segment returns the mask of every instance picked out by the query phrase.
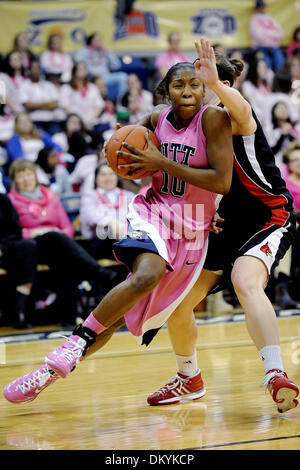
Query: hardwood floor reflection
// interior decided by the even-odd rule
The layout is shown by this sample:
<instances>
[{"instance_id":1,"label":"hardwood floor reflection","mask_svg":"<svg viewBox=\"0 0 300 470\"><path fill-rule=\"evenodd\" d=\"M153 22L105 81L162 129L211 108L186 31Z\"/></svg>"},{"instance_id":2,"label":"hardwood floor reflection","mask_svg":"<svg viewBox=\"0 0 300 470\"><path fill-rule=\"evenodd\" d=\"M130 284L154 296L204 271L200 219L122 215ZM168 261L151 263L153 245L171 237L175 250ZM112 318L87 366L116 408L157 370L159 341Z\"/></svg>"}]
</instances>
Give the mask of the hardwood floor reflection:
<instances>
[{"instance_id":1,"label":"hardwood floor reflection","mask_svg":"<svg viewBox=\"0 0 300 470\"><path fill-rule=\"evenodd\" d=\"M174 356L171 349L167 330L161 330L149 348L141 348L129 333L119 333L99 352L83 361L67 379L60 379L42 393L31 403L14 405L1 398L0 449L75 450L79 449L116 450L142 449L146 450L195 449L211 450L300 449L300 407L282 415L278 414L270 395L258 386L265 372L255 348L249 338L244 322L199 326L198 358L207 391L206 395L198 401L166 406L151 407L146 404L146 396L161 386L176 372ZM5 347L6 363L1 365L0 372L2 390L9 381L38 367L45 355L61 342L61 339L38 342L9 344ZM283 359L288 375L300 385L300 317L279 319Z\"/></svg>"}]
</instances>

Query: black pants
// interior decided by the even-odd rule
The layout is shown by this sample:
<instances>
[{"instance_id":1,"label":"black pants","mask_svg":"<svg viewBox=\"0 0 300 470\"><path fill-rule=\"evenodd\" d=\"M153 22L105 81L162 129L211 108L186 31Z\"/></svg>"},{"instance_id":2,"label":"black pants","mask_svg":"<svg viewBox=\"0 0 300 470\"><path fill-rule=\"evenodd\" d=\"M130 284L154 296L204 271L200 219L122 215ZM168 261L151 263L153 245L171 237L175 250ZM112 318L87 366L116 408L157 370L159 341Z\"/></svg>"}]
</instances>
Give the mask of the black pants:
<instances>
[{"instance_id":1,"label":"black pants","mask_svg":"<svg viewBox=\"0 0 300 470\"><path fill-rule=\"evenodd\" d=\"M35 240L37 247L37 258L39 264L47 264L50 268L50 273L51 284L57 296L56 307L59 311L59 319L62 321L68 321L72 322L77 310L78 291L77 285L84 280L95 281L99 286L99 291L101 288L101 282L99 279L99 270L101 269L95 259L74 240L62 233L53 231L36 237Z\"/></svg>"},{"instance_id":2,"label":"black pants","mask_svg":"<svg viewBox=\"0 0 300 470\"><path fill-rule=\"evenodd\" d=\"M37 245L37 255L39 264L47 264L51 269L55 275L62 279L66 276L75 281L81 281L87 279L96 279L99 272L99 266L95 259L73 239L60 232L52 231L36 237L35 241Z\"/></svg>"},{"instance_id":3,"label":"black pants","mask_svg":"<svg viewBox=\"0 0 300 470\"><path fill-rule=\"evenodd\" d=\"M16 287L25 284L32 284L34 281L36 276L37 260L37 246L36 241L32 239L22 240L13 242L6 250L5 248L3 255L0 259L0 267L7 271L9 280L12 286Z\"/></svg>"},{"instance_id":4,"label":"black pants","mask_svg":"<svg viewBox=\"0 0 300 470\"><path fill-rule=\"evenodd\" d=\"M107 273L100 267L95 259L73 239L60 232L51 231L32 239L17 241L4 251L3 255L0 259L0 267L8 271L8 281L11 288L30 283L34 286L33 298L39 287L39 279L37 271L37 264L43 264L47 265L51 268L46 277L50 281L49 289L54 291L57 297L55 307L58 321L72 321L77 312L78 291L77 287L83 280L94 281L96 289L100 295L102 290L110 287L105 284ZM111 283L108 277L107 284ZM7 293L8 298L11 295ZM5 296L6 292L1 295Z\"/></svg>"}]
</instances>

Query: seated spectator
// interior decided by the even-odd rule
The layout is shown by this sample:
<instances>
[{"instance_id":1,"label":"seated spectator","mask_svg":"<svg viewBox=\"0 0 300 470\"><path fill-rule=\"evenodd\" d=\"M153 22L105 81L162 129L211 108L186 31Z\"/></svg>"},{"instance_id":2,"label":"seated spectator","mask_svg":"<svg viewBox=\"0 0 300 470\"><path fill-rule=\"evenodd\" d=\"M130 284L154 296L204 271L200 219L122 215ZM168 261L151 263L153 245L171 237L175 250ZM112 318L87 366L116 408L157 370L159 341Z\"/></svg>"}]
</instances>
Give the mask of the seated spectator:
<instances>
[{"instance_id":1,"label":"seated spectator","mask_svg":"<svg viewBox=\"0 0 300 470\"><path fill-rule=\"evenodd\" d=\"M40 63L43 71L46 75L50 81L53 76L63 82L70 82L73 65L73 61L71 55L62 51L62 37L58 34L50 34L48 38L47 49L41 54L40 59Z\"/></svg>"},{"instance_id":2,"label":"seated spectator","mask_svg":"<svg viewBox=\"0 0 300 470\"><path fill-rule=\"evenodd\" d=\"M65 84L61 87L60 100L60 105L68 115L74 113L78 114L83 122L86 130L88 131L92 131L97 122L97 119L103 111L105 105L98 89L95 84L89 82L85 63L80 62L75 64L72 70L72 77L69 84Z\"/></svg>"},{"instance_id":3,"label":"seated spectator","mask_svg":"<svg viewBox=\"0 0 300 470\"><path fill-rule=\"evenodd\" d=\"M288 109L285 103L279 101L273 106L272 111L272 125L270 128L266 127L265 131L268 142L274 154L277 165L281 168L283 167L282 154L283 148L290 142L295 140L300 139L300 122L293 122L290 117Z\"/></svg>"},{"instance_id":4,"label":"seated spectator","mask_svg":"<svg viewBox=\"0 0 300 470\"><path fill-rule=\"evenodd\" d=\"M12 186L9 197L17 212L22 229L22 239L35 239L38 249L38 263L48 265L52 274L52 280L55 285L55 291L57 295L58 309L61 315L60 320L72 324L76 313L76 286L84 280L94 281L105 290L111 288L115 273L99 266L97 262L73 239L74 229L59 199L52 190L38 184L36 174L35 164L22 159L13 162L10 168L10 175Z\"/></svg>"},{"instance_id":5,"label":"seated spectator","mask_svg":"<svg viewBox=\"0 0 300 470\"><path fill-rule=\"evenodd\" d=\"M129 122L132 124L136 124L147 114L151 113L154 107L153 102L153 94L149 91L142 88L142 84L139 78L136 74L130 74L128 77L128 90L122 98L121 101L121 105L129 110L130 114Z\"/></svg>"},{"instance_id":6,"label":"seated spectator","mask_svg":"<svg viewBox=\"0 0 300 470\"><path fill-rule=\"evenodd\" d=\"M284 31L278 22L266 12L266 3L262 0L257 0L255 3L255 13L250 17L249 24L249 30L252 41L252 48L260 50L264 55L265 60L269 68L273 69L275 71L283 65L285 57L280 48L280 42L284 36Z\"/></svg>"},{"instance_id":7,"label":"seated spectator","mask_svg":"<svg viewBox=\"0 0 300 470\"><path fill-rule=\"evenodd\" d=\"M97 121L97 128L102 135L106 131L110 129L115 129L117 123L116 110L116 105L115 100L110 99L107 95L107 87L105 81L100 77L94 77L92 81L97 87L104 101L105 106Z\"/></svg>"},{"instance_id":8,"label":"seated spectator","mask_svg":"<svg viewBox=\"0 0 300 470\"><path fill-rule=\"evenodd\" d=\"M73 170L76 163L82 156L95 152L95 149L92 148L92 138L86 131L82 120L78 114L72 113L67 116L67 117L65 122L63 126L63 132L58 133L52 136L54 142L55 142L61 147L63 151L71 155L72 155L73 159L67 162L67 166L69 171Z\"/></svg>"},{"instance_id":9,"label":"seated spectator","mask_svg":"<svg viewBox=\"0 0 300 470\"><path fill-rule=\"evenodd\" d=\"M263 113L265 106L266 101L266 97L270 94L272 81L274 75L270 68L269 70L264 59L258 59L249 64L248 72L242 85L241 90L244 97L248 100L256 114L263 127L264 125L263 118L264 114Z\"/></svg>"},{"instance_id":10,"label":"seated spectator","mask_svg":"<svg viewBox=\"0 0 300 470\"><path fill-rule=\"evenodd\" d=\"M74 229L58 198L53 191L39 184L37 180L35 164L22 159L17 159L11 164L9 172L11 183L11 189L9 196L17 210L22 228L22 232L23 238L31 238L50 231L59 231L71 237L74 235Z\"/></svg>"},{"instance_id":11,"label":"seated spectator","mask_svg":"<svg viewBox=\"0 0 300 470\"><path fill-rule=\"evenodd\" d=\"M38 130L32 122L28 114L23 112L16 116L14 134L8 141L6 146L8 154L10 160L14 160L20 158L24 158L32 162L36 161L39 151L45 146L50 146L59 152L61 151L61 147L53 141L50 135L46 132L42 130Z\"/></svg>"},{"instance_id":12,"label":"seated spectator","mask_svg":"<svg viewBox=\"0 0 300 470\"><path fill-rule=\"evenodd\" d=\"M288 46L286 53L287 57L293 56L292 55L295 49L300 48L300 26L299 26L297 27L296 27L293 33L292 40L292 41Z\"/></svg>"},{"instance_id":13,"label":"seated spectator","mask_svg":"<svg viewBox=\"0 0 300 470\"><path fill-rule=\"evenodd\" d=\"M87 39L85 47L77 52L74 56L75 62L84 62L86 65L88 73L90 77L100 77L105 81L108 88L108 97L115 100L123 96L127 89L127 74L119 70L121 66L121 63L117 55L113 52L105 48L101 34L97 32L90 35Z\"/></svg>"},{"instance_id":14,"label":"seated spectator","mask_svg":"<svg viewBox=\"0 0 300 470\"><path fill-rule=\"evenodd\" d=\"M25 110L20 100L19 91L22 84L26 81L25 72L22 62L21 53L14 51L7 55L6 62L5 73L1 74L1 80L3 80L6 86L7 104L15 114Z\"/></svg>"},{"instance_id":15,"label":"seated spectator","mask_svg":"<svg viewBox=\"0 0 300 470\"><path fill-rule=\"evenodd\" d=\"M35 242L32 240L22 240L22 231L17 213L9 198L6 194L0 194L0 268L7 270L12 291L8 304L10 307L8 312L9 316L9 324L16 328L27 328L31 326L26 315L26 301L31 291L36 274L37 260L37 251ZM2 292L2 301L4 296Z\"/></svg>"},{"instance_id":16,"label":"seated spectator","mask_svg":"<svg viewBox=\"0 0 300 470\"><path fill-rule=\"evenodd\" d=\"M53 134L61 130L61 123L57 118L57 110L59 107L59 93L57 87L49 81L42 78L42 72L38 61L34 60L30 65L28 80L21 84L20 87L19 97L22 104L29 114L32 120L36 126L52 135ZM59 119L62 119L61 115Z\"/></svg>"},{"instance_id":17,"label":"seated spectator","mask_svg":"<svg viewBox=\"0 0 300 470\"><path fill-rule=\"evenodd\" d=\"M291 71L285 68L281 68L275 73L272 85L271 92L267 97L265 104L264 111L264 115L263 119L264 127L272 127L272 110L275 104L279 102L284 102L287 106L289 115L292 122L298 122L300 115L300 109L294 99L293 99Z\"/></svg>"},{"instance_id":18,"label":"seated spectator","mask_svg":"<svg viewBox=\"0 0 300 470\"><path fill-rule=\"evenodd\" d=\"M280 272L278 277L279 281L276 287L277 298L276 302L282 307L296 308L296 302L290 296L288 289L289 287L295 286L294 293L293 291L294 297L300 300L299 293L300 269L300 184L300 140L295 140L287 145L283 152L283 161L287 167L284 178L287 186L294 200L294 207L297 218L297 230L291 247L287 254L278 267L279 271L283 263L284 265L283 269L280 270L285 272L284 273Z\"/></svg>"},{"instance_id":19,"label":"seated spectator","mask_svg":"<svg viewBox=\"0 0 300 470\"><path fill-rule=\"evenodd\" d=\"M299 58L295 55L296 56L292 55L293 56L288 57L285 62L283 68L284 69L288 70L291 76L291 80L292 82L291 87L291 91L294 92L298 92L299 88L300 78L300 56Z\"/></svg>"},{"instance_id":20,"label":"seated spectator","mask_svg":"<svg viewBox=\"0 0 300 470\"><path fill-rule=\"evenodd\" d=\"M74 186L79 188L79 192L82 194L92 190L95 188L95 172L96 168L101 161L107 162L103 156L103 144L99 144L94 154L89 154L81 157L77 162L75 167L73 171L70 175L70 183Z\"/></svg>"},{"instance_id":21,"label":"seated spectator","mask_svg":"<svg viewBox=\"0 0 300 470\"><path fill-rule=\"evenodd\" d=\"M294 207L299 219L300 215L300 137L297 141L296 139L286 146L283 152L283 163L287 165L287 173L285 179L287 187L292 195L294 200Z\"/></svg>"},{"instance_id":22,"label":"seated spectator","mask_svg":"<svg viewBox=\"0 0 300 470\"><path fill-rule=\"evenodd\" d=\"M29 75L29 72L31 61L37 59L36 55L30 50L28 41L28 37L25 32L21 32L16 35L13 42L13 47L12 51L16 51L20 53L25 76Z\"/></svg>"},{"instance_id":23,"label":"seated spectator","mask_svg":"<svg viewBox=\"0 0 300 470\"><path fill-rule=\"evenodd\" d=\"M44 147L39 153L36 162L36 171L38 183L44 186L48 187L59 197L73 192L72 186L69 181L70 177L68 170L64 166L59 163L59 159L56 150L50 147Z\"/></svg>"},{"instance_id":24,"label":"seated spectator","mask_svg":"<svg viewBox=\"0 0 300 470\"><path fill-rule=\"evenodd\" d=\"M118 187L118 177L107 164L107 162L102 162L97 167L95 173L95 182L94 189L83 194L81 200L80 214L81 232L85 240L89 240L89 251L97 258L105 257L108 258L113 258L112 248L112 244L126 235L126 221L128 205L135 195L130 192Z\"/></svg>"},{"instance_id":25,"label":"seated spectator","mask_svg":"<svg viewBox=\"0 0 300 470\"><path fill-rule=\"evenodd\" d=\"M180 33L176 32L172 32L168 34L167 41L169 45L167 51L159 55L156 60L155 64L159 72L160 77L164 77L167 71L174 65L179 62L187 62L188 60L185 55L181 52L180 48L181 38Z\"/></svg>"}]
</instances>

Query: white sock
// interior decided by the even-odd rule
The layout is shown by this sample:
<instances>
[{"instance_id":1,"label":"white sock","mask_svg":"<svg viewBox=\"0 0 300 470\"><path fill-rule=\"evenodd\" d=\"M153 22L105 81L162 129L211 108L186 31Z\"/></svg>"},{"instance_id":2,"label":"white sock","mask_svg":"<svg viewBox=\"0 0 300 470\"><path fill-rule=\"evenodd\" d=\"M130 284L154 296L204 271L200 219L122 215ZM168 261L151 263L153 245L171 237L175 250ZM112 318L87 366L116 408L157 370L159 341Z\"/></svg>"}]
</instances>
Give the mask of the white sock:
<instances>
[{"instance_id":1,"label":"white sock","mask_svg":"<svg viewBox=\"0 0 300 470\"><path fill-rule=\"evenodd\" d=\"M282 363L280 346L278 345L269 345L264 347L259 351L259 353L264 363L265 371L267 372L270 370L275 369L279 369L283 371L284 371L283 365Z\"/></svg>"},{"instance_id":2,"label":"white sock","mask_svg":"<svg viewBox=\"0 0 300 470\"><path fill-rule=\"evenodd\" d=\"M176 355L177 368L178 372L179 372L187 376L193 376L198 370L197 359L197 355L196 350L193 355L189 356L186 356Z\"/></svg>"}]
</instances>

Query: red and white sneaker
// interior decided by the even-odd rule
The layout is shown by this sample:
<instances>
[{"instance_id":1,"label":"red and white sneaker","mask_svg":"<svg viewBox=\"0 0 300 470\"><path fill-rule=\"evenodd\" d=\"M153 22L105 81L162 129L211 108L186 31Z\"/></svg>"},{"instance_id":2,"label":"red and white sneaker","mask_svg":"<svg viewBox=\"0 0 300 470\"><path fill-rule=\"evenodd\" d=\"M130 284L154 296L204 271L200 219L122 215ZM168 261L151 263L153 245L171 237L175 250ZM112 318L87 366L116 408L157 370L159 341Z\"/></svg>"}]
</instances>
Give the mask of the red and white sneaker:
<instances>
[{"instance_id":1,"label":"red and white sneaker","mask_svg":"<svg viewBox=\"0 0 300 470\"><path fill-rule=\"evenodd\" d=\"M175 377L171 378L169 382L157 391L155 392L147 398L148 405L164 405L177 403L181 401L181 399L195 400L201 398L206 392L203 381L201 377L201 373L199 369L197 374L191 377L178 373Z\"/></svg>"},{"instance_id":2,"label":"red and white sneaker","mask_svg":"<svg viewBox=\"0 0 300 470\"><path fill-rule=\"evenodd\" d=\"M22 403L32 401L37 397L40 392L50 385L56 381L59 377L53 370L49 368L47 364L43 364L43 365L34 371L24 376L18 378L6 386L4 390L4 395L6 399L12 403Z\"/></svg>"},{"instance_id":3,"label":"red and white sneaker","mask_svg":"<svg viewBox=\"0 0 300 470\"><path fill-rule=\"evenodd\" d=\"M294 408L298 405L298 401L296 398L299 393L299 389L295 383L290 380L285 372L278 369L274 369L267 372L260 385L262 386L266 386L270 393L273 399L277 404L278 412L282 413Z\"/></svg>"}]
</instances>

